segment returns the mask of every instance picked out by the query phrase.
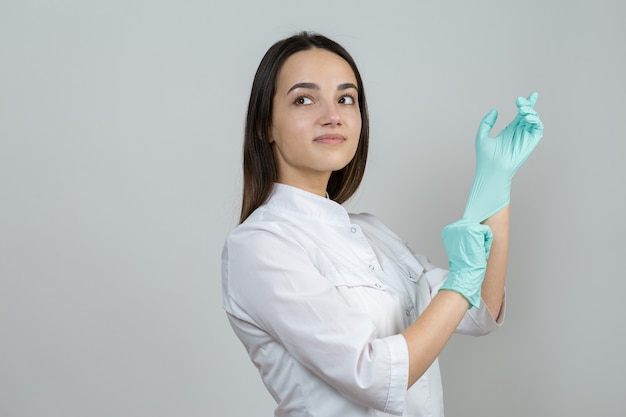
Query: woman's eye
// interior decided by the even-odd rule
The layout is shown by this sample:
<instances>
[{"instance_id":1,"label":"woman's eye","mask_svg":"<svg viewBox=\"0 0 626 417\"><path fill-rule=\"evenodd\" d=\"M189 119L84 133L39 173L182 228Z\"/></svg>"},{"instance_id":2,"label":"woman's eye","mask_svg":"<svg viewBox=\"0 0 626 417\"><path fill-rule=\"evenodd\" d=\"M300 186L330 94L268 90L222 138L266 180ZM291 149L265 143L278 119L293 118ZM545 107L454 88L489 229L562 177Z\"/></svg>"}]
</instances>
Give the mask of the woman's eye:
<instances>
[{"instance_id":1,"label":"woman's eye","mask_svg":"<svg viewBox=\"0 0 626 417\"><path fill-rule=\"evenodd\" d=\"M300 105L307 105L312 103L312 101L309 97L303 96L301 96L297 98L296 97L295 104Z\"/></svg>"},{"instance_id":2,"label":"woman's eye","mask_svg":"<svg viewBox=\"0 0 626 417\"><path fill-rule=\"evenodd\" d=\"M347 96L342 96L339 101L339 103L344 104L354 104L355 102L355 98L349 95L345 95Z\"/></svg>"}]
</instances>

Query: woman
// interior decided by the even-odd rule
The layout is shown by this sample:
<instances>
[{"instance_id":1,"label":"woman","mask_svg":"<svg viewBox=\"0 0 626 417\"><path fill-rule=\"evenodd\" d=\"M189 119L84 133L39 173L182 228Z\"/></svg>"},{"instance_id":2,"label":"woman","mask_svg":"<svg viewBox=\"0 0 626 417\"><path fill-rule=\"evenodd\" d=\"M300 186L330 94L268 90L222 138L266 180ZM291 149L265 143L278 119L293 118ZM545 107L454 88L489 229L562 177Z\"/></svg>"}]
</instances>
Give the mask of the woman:
<instances>
[{"instance_id":1,"label":"woman","mask_svg":"<svg viewBox=\"0 0 626 417\"><path fill-rule=\"evenodd\" d=\"M275 416L368 416L388 414L411 416L443 416L443 397L437 357L454 332L476 335L487 334L501 325L504 313L504 286L508 243L510 179L541 138L542 126L533 108L537 94L517 101L519 115L495 139L488 136L498 114L493 110L482 120L477 137L477 171L463 219L444 228L442 235L449 261L449 270L433 267L424 256L413 254L401 239L371 214L350 214L341 206L356 190L364 173L369 137L367 108L363 84L355 63L343 47L322 35L301 33L273 44L261 61L253 83L246 122L244 145L244 184L241 223L227 238L222 257L224 306L231 325L260 372L263 381L277 403Z\"/></svg>"}]
</instances>

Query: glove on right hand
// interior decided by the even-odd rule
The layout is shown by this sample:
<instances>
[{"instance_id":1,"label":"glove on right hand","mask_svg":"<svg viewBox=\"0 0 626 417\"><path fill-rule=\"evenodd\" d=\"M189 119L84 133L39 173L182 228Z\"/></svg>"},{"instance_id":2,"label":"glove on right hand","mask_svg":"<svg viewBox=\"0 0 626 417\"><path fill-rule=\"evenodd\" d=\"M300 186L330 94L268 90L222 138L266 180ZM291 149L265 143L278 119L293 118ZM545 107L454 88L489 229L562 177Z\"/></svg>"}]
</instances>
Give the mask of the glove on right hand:
<instances>
[{"instance_id":1,"label":"glove on right hand","mask_svg":"<svg viewBox=\"0 0 626 417\"><path fill-rule=\"evenodd\" d=\"M440 290L449 290L457 292L464 296L470 304L470 308L480 306L482 284L486 270L486 266L493 238L493 234L489 226L462 219L447 226L442 230L441 234L449 262L449 273Z\"/></svg>"}]
</instances>

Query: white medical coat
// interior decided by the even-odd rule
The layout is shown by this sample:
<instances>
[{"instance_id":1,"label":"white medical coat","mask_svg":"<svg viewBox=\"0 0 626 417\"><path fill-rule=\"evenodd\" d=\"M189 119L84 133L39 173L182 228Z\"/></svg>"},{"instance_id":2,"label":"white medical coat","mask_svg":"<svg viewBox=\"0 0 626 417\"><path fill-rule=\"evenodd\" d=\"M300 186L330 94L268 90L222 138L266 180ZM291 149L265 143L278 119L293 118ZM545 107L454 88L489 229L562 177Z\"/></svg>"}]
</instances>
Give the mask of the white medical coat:
<instances>
[{"instance_id":1,"label":"white medical coat","mask_svg":"<svg viewBox=\"0 0 626 417\"><path fill-rule=\"evenodd\" d=\"M401 332L413 322L426 307L446 277L447 270L434 267L422 256L414 254L401 239L374 216L367 214L349 214L340 204L291 186L275 184L270 198L227 236L222 255L223 303L230 323L258 369L264 383L277 403L275 416L354 417L391 415L418 416L443 416L443 396L439 366L436 360L423 376L408 390L408 349ZM501 325L504 308L496 322L482 302L481 307L468 310L456 332L482 336Z\"/></svg>"}]
</instances>

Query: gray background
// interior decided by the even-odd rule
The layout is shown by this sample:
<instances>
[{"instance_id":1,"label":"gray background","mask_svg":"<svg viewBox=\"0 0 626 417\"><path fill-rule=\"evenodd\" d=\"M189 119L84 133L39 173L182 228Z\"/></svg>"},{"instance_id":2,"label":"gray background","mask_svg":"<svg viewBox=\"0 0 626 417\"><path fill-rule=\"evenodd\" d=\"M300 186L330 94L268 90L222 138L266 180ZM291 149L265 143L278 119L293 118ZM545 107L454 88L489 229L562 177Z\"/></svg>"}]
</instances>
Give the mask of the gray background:
<instances>
[{"instance_id":1,"label":"gray background","mask_svg":"<svg viewBox=\"0 0 626 417\"><path fill-rule=\"evenodd\" d=\"M273 42L300 29L316 30L336 39L351 51L362 71L370 104L372 143L368 170L360 191L347 205L350 210L375 212L410 244L437 264L446 265L438 230L461 215L473 171L473 138L480 118L493 106L501 110L496 131L513 117L515 97L539 90L538 110L547 128L542 142L514 180L506 326L484 339L455 336L441 356L448 416L555 416L622 415L626 412L623 307L626 284L624 269L624 150L626 5L619 1L503 1L469 2L295 1L231 2L142 0L68 1L0 0L0 415L4 417L75 416L271 416L273 405L245 351L229 327L221 307L220 252L225 235L236 223L241 188L240 151L244 115L253 74L262 55Z\"/></svg>"}]
</instances>

